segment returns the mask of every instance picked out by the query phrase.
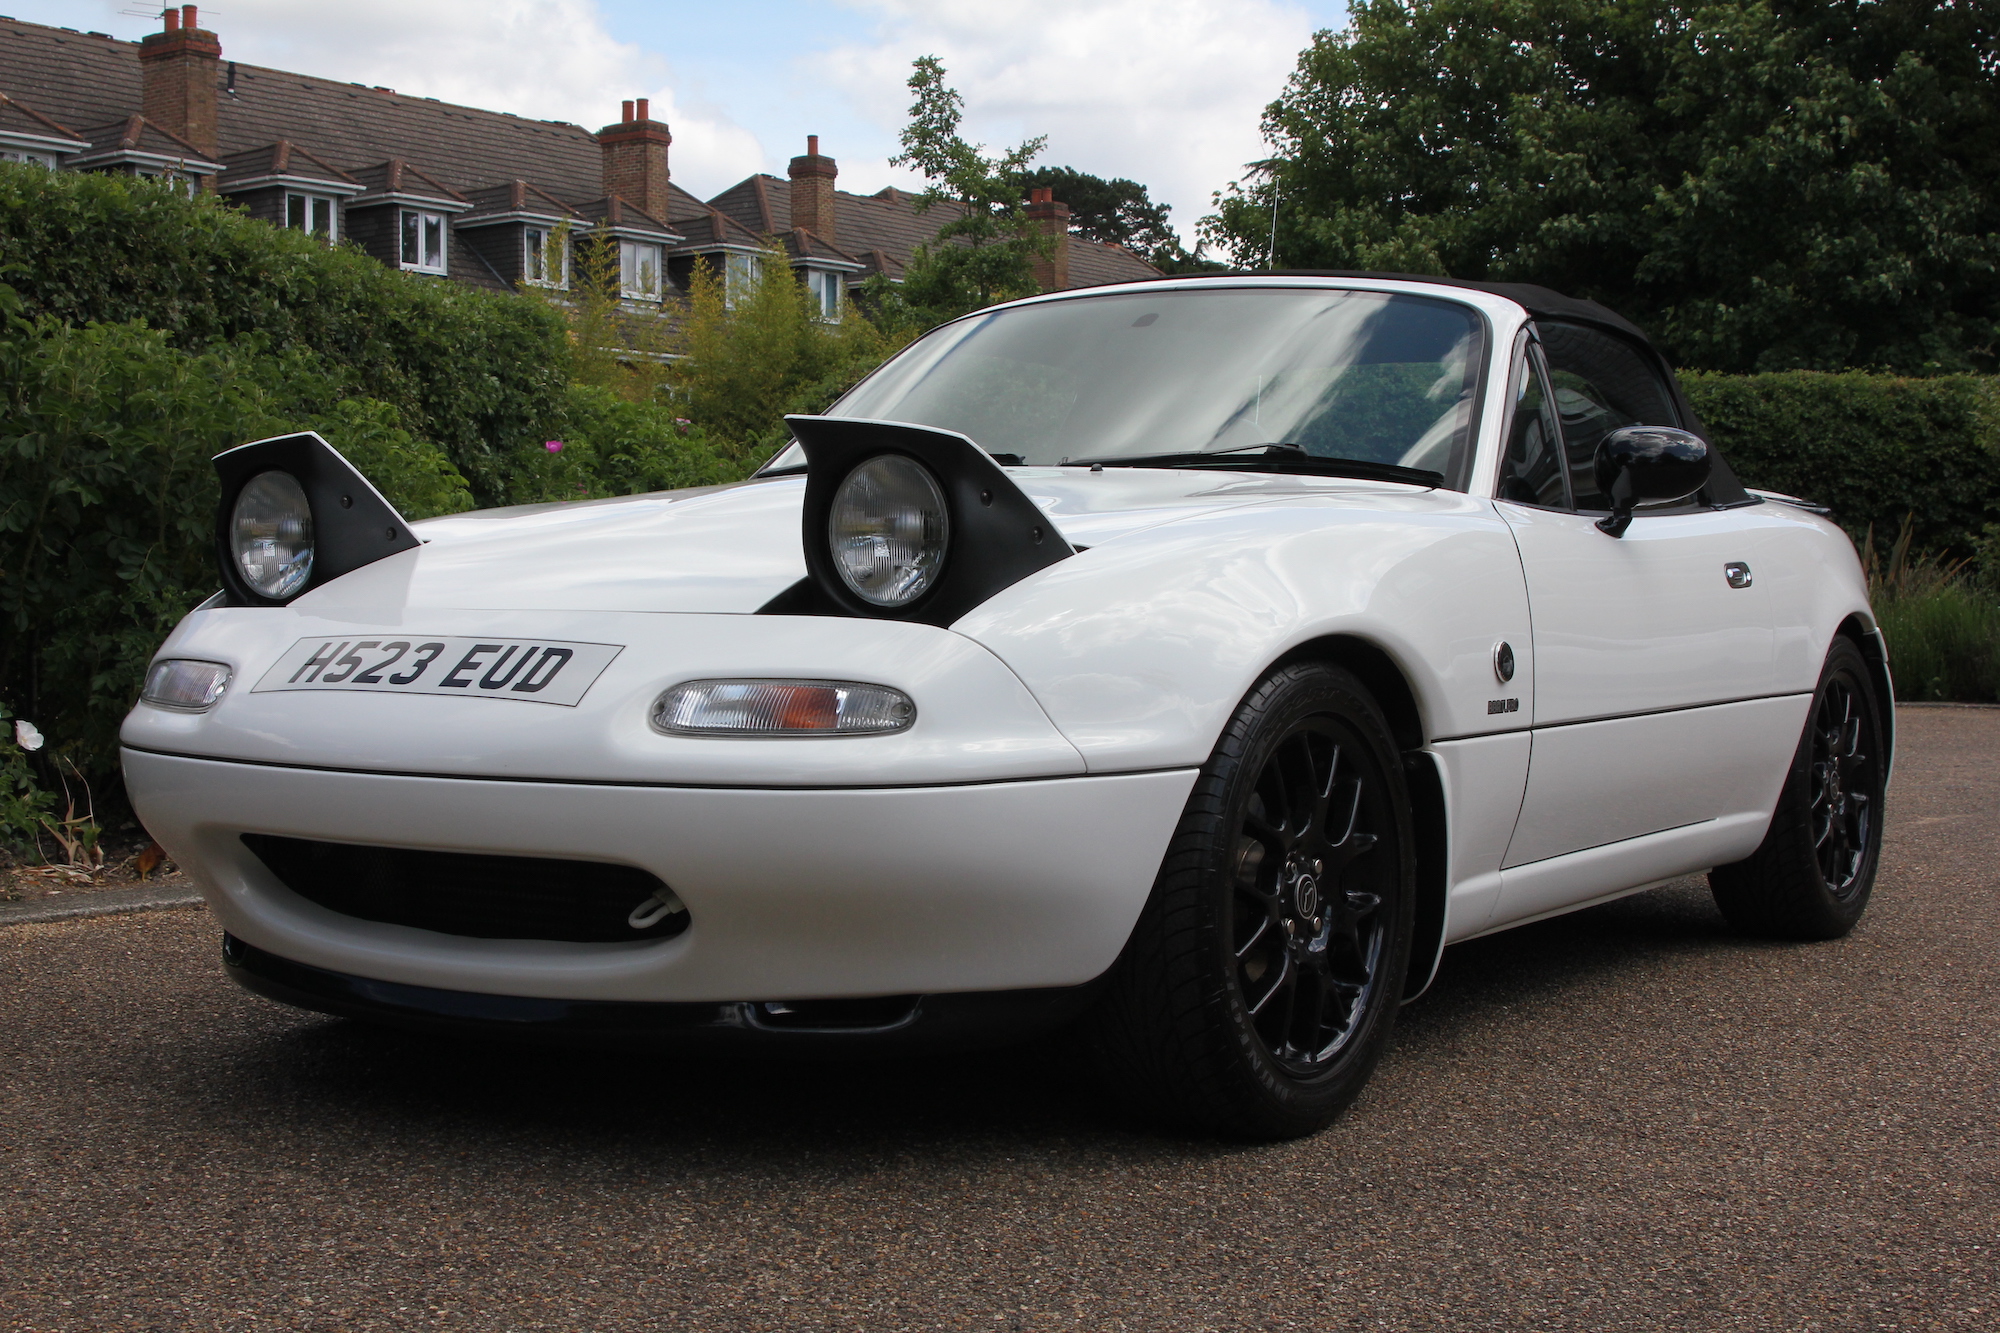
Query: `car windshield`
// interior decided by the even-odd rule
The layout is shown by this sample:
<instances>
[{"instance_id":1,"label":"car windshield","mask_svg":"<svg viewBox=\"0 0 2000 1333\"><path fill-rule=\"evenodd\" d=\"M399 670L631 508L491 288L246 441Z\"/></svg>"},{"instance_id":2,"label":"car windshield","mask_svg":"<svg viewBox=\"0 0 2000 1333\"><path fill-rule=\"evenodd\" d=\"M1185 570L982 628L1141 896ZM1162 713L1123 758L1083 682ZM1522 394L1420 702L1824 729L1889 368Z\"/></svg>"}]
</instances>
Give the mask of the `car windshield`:
<instances>
[{"instance_id":1,"label":"car windshield","mask_svg":"<svg viewBox=\"0 0 2000 1333\"><path fill-rule=\"evenodd\" d=\"M1113 294L1007 308L951 323L918 341L843 398L829 415L906 422L963 433L1007 463L1114 462L1162 455L1231 454L1250 466L1277 454L1422 469L1456 479L1467 448L1474 390L1482 359L1483 321L1468 305L1427 297L1351 290L1245 287Z\"/></svg>"}]
</instances>

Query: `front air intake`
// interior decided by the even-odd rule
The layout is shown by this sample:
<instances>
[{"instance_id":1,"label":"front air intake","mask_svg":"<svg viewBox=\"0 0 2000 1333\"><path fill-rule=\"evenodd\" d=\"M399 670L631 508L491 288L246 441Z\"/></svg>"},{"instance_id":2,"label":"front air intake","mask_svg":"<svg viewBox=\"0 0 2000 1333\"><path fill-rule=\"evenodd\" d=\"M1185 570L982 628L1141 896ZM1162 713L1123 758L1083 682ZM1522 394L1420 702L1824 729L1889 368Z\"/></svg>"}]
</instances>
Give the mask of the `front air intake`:
<instances>
[{"instance_id":1,"label":"front air intake","mask_svg":"<svg viewBox=\"0 0 2000 1333\"><path fill-rule=\"evenodd\" d=\"M289 890L324 908L357 919L475 938L604 943L658 940L678 935L688 927L690 916L662 880L636 867L574 860L457 853L315 841L261 834L243 834L240 839Z\"/></svg>"}]
</instances>

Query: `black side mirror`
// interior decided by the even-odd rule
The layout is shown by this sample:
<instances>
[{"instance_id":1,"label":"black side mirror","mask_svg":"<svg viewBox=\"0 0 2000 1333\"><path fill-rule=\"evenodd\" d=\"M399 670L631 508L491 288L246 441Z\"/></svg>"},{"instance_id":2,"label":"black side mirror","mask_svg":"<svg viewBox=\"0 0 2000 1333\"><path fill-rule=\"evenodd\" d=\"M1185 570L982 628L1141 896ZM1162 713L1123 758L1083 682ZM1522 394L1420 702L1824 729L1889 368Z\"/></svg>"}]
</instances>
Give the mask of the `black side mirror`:
<instances>
[{"instance_id":1,"label":"black side mirror","mask_svg":"<svg viewBox=\"0 0 2000 1333\"><path fill-rule=\"evenodd\" d=\"M1610 432L1598 444L1594 458L1594 473L1598 488L1612 500L1612 513L1595 525L1612 537L1621 537L1630 524L1635 506L1646 502L1672 502L1688 498L1708 484L1712 457L1705 441L1690 432L1659 426L1626 426Z\"/></svg>"}]
</instances>

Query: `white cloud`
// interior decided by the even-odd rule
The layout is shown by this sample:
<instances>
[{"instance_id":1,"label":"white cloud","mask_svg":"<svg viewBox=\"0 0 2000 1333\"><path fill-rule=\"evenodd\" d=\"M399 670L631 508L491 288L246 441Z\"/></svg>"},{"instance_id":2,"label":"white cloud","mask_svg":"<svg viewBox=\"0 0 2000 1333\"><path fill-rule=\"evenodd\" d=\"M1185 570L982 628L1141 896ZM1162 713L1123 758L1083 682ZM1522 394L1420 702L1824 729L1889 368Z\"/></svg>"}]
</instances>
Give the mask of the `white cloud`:
<instances>
[{"instance_id":1,"label":"white cloud","mask_svg":"<svg viewBox=\"0 0 2000 1333\"><path fill-rule=\"evenodd\" d=\"M653 117L672 124L674 175L696 193L709 194L760 168L767 158L757 138L720 108L675 92L676 71L663 57L612 37L594 0L353 0L331 6L312 0L232 0L216 15L228 58L335 79L392 87L403 93L533 117L571 121L592 129L618 119L621 99L648 95Z\"/></svg>"},{"instance_id":2,"label":"white cloud","mask_svg":"<svg viewBox=\"0 0 2000 1333\"><path fill-rule=\"evenodd\" d=\"M1274 0L981 0L864 0L880 21L873 41L843 44L820 61L829 78L869 119L886 127L900 126L910 97L904 85L916 55L938 54L967 104L966 135L1000 147L1040 133L1050 140L1041 162L1145 182L1155 199L1174 205L1174 221L1185 237L1210 206L1211 194L1266 152L1259 130L1260 112L1280 91L1315 27L1306 10ZM843 185L864 191L889 182L895 174L870 162L843 162Z\"/></svg>"}]
</instances>

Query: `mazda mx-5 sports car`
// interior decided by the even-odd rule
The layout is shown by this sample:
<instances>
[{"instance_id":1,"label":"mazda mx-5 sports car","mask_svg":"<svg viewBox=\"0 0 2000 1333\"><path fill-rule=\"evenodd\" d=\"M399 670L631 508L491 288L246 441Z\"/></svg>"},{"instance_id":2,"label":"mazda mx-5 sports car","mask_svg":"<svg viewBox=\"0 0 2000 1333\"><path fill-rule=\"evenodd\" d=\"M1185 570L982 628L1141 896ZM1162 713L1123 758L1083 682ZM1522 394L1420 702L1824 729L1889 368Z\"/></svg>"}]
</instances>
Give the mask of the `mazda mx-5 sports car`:
<instances>
[{"instance_id":1,"label":"mazda mx-5 sports car","mask_svg":"<svg viewBox=\"0 0 2000 1333\"><path fill-rule=\"evenodd\" d=\"M201 886L222 927L228 973L262 995L328 1013L443 1030L822 1053L974 1045L1067 1028L1116 1091L1180 1123L1249 1138L1314 1132L1354 1097L1447 945L1705 871L1727 920L1753 934L1825 939L1854 926L1874 880L1893 735L1887 660L1851 541L1807 502L1745 490L1715 450L1660 353L1614 312L1538 288L1351 274L1186 277L1038 297L970 314L919 339L820 416L792 418L793 444L740 485L406 521L317 435L269 439L220 454L219 592L172 632L121 735L128 791L147 827Z\"/></svg>"}]
</instances>

